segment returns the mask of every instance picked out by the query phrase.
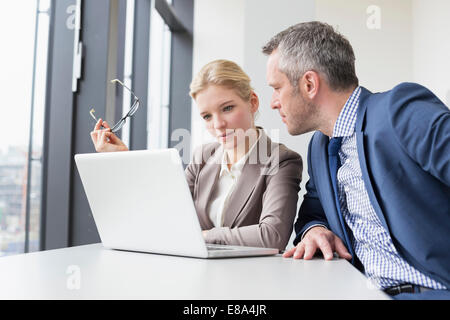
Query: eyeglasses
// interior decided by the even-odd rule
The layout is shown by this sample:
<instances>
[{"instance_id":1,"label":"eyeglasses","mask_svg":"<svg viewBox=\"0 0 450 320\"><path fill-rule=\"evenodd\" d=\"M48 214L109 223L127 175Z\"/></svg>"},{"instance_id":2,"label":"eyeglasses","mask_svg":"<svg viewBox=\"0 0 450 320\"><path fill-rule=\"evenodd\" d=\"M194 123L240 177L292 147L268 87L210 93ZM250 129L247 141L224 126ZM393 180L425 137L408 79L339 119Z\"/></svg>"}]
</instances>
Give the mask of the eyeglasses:
<instances>
[{"instance_id":1,"label":"eyeglasses","mask_svg":"<svg viewBox=\"0 0 450 320\"><path fill-rule=\"evenodd\" d=\"M114 79L109 82L113 83L117 83L119 84L126 89L133 95L134 99L133 103L130 108L130 109L127 114L123 117L112 127L111 128L111 132L115 133L115 132L119 131L123 127L126 122L126 120L129 116L131 118L136 112L139 107L140 103L140 102L139 98L135 95L133 91L130 89L118 79ZM98 119L94 116L95 111L96 110L92 108L90 111L90 114L95 121L98 122Z\"/></svg>"}]
</instances>

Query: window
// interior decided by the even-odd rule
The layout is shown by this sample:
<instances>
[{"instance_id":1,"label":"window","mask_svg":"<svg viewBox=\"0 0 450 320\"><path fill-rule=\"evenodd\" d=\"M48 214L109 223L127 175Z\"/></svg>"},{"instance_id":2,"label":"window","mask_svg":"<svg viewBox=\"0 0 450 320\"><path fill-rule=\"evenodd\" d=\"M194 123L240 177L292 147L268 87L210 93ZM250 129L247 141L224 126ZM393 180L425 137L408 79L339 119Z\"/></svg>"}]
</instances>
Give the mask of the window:
<instances>
[{"instance_id":1,"label":"window","mask_svg":"<svg viewBox=\"0 0 450 320\"><path fill-rule=\"evenodd\" d=\"M125 85L129 88L133 88L132 79L133 47L134 27L135 0L128 0L126 3L125 37L124 52L124 68L123 72L124 76L123 81ZM124 116L128 113L129 109L130 103L132 99L131 93L126 90L123 90L122 111L122 116ZM121 131L121 138L124 143L128 146L130 146L130 121L127 121Z\"/></svg>"},{"instance_id":2,"label":"window","mask_svg":"<svg viewBox=\"0 0 450 320\"><path fill-rule=\"evenodd\" d=\"M0 99L2 119L6 119L0 127L0 166L0 255L6 255L39 250L40 235L43 133L45 102L47 58L48 45L50 0L39 0L35 1L21 0L4 2L0 3L0 37L4 43L9 43L0 50L0 69L2 73L0 80Z\"/></svg>"},{"instance_id":3,"label":"window","mask_svg":"<svg viewBox=\"0 0 450 320\"><path fill-rule=\"evenodd\" d=\"M151 23L149 65L149 106L147 127L148 136L147 141L149 149L168 148L169 121L169 104L170 82L170 68L171 46L171 31L155 8L155 3L153 0L151 10ZM169 5L172 2L168 1Z\"/></svg>"},{"instance_id":4,"label":"window","mask_svg":"<svg viewBox=\"0 0 450 320\"><path fill-rule=\"evenodd\" d=\"M162 148L171 143L168 139L171 128L187 128L184 123L190 124L190 101L188 90L192 72L192 32L193 0L173 0L171 6L166 0L80 1L71 0L66 2L52 1L51 15L49 67L44 152L43 206L40 248L45 250L99 242L100 238L78 173L73 160L74 154L95 152L89 134L94 126L88 113L95 106L96 113L111 122L129 110L131 99L126 90L113 90L109 82L112 78L122 79L142 101L136 116L128 120L119 135L132 151L149 148ZM80 17L80 40L82 44L81 76L78 80L78 90L73 93L72 88L74 31L66 22L73 22L75 16ZM147 143L149 137L156 140L157 146ZM82 4L76 15L74 3ZM155 93L157 102L148 103ZM160 111L158 118L148 113ZM154 75L150 63L157 65ZM156 135L148 132L158 127ZM164 22L155 14L152 8L156 10ZM150 40L156 48L150 49ZM150 77L156 82L149 83Z\"/></svg>"}]
</instances>

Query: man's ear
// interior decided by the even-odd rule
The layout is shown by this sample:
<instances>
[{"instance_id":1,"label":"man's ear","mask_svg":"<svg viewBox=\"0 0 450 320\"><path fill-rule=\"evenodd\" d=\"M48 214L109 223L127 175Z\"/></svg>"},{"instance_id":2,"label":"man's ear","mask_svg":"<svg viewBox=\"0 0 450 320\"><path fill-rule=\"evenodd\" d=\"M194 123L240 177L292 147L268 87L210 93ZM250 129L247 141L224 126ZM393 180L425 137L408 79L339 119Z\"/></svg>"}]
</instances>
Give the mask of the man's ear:
<instances>
[{"instance_id":1,"label":"man's ear","mask_svg":"<svg viewBox=\"0 0 450 320\"><path fill-rule=\"evenodd\" d=\"M315 71L307 71L299 80L299 86L300 92L302 92L311 100L315 98L319 91L320 83L320 78L319 74Z\"/></svg>"}]
</instances>

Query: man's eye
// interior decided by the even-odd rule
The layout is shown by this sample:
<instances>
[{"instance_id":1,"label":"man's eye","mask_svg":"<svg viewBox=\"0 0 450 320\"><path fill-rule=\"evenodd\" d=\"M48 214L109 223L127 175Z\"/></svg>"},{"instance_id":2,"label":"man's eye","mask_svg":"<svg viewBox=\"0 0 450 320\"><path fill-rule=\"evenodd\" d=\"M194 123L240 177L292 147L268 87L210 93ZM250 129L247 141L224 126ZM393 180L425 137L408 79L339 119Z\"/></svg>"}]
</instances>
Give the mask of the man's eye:
<instances>
[{"instance_id":1,"label":"man's eye","mask_svg":"<svg viewBox=\"0 0 450 320\"><path fill-rule=\"evenodd\" d=\"M227 106L223 108L223 111L228 111L232 110L233 106Z\"/></svg>"}]
</instances>

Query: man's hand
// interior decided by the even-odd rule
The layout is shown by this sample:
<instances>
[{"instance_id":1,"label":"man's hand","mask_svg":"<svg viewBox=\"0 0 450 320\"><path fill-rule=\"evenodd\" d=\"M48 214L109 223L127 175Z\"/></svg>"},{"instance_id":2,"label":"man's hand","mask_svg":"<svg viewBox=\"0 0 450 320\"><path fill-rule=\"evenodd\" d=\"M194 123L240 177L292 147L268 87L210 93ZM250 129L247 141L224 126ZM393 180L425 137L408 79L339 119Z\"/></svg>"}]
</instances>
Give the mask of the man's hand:
<instances>
[{"instance_id":1,"label":"man's hand","mask_svg":"<svg viewBox=\"0 0 450 320\"><path fill-rule=\"evenodd\" d=\"M207 234L209 230L203 230L202 233L204 239L206 239Z\"/></svg>"},{"instance_id":2,"label":"man's hand","mask_svg":"<svg viewBox=\"0 0 450 320\"><path fill-rule=\"evenodd\" d=\"M293 256L294 259L300 259L311 260L318 248L320 249L326 261L333 259L333 253L337 252L339 256L350 261L352 257L346 248L341 239L332 232L322 227L312 227L305 235L301 242L297 244L297 246L292 248L284 253L283 257L287 258Z\"/></svg>"}]
</instances>

